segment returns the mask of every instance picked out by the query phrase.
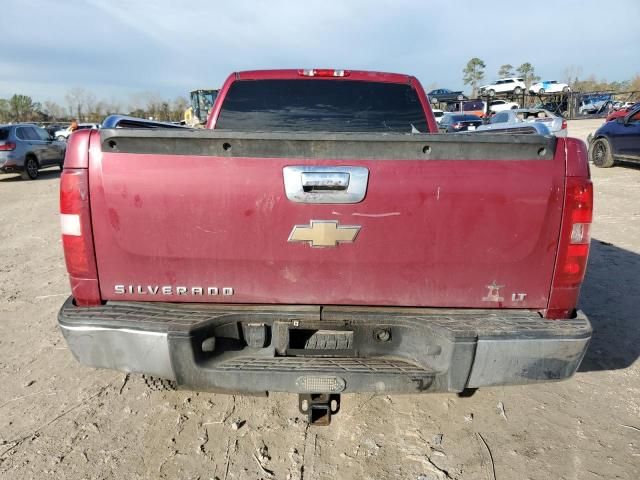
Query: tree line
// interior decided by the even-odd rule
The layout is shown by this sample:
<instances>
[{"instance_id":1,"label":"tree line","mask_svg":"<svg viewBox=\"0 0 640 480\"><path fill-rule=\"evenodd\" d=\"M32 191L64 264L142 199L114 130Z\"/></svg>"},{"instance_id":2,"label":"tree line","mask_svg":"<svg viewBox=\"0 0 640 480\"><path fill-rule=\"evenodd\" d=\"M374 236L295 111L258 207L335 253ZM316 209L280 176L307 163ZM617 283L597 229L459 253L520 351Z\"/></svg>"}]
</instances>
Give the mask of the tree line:
<instances>
[{"instance_id":1,"label":"tree line","mask_svg":"<svg viewBox=\"0 0 640 480\"><path fill-rule=\"evenodd\" d=\"M35 101L31 96L16 93L8 98L0 98L0 123L19 122L67 122L74 119L80 122L100 123L107 116L111 114L126 114L143 118L152 118L159 121L179 121L183 118L184 110L190 106L187 99L181 96L171 99L163 98L156 94L147 92L139 94L128 104L115 100L98 99L93 93L82 88L77 87L69 90L65 96L65 104L49 100L42 102Z\"/></svg>"},{"instance_id":2,"label":"tree line","mask_svg":"<svg viewBox=\"0 0 640 480\"><path fill-rule=\"evenodd\" d=\"M593 75L580 80L582 73L581 67L569 66L564 69L562 77L554 79L569 84L573 91L589 92L594 91L636 92L635 99L640 99L640 73L628 80L609 82L603 79L599 80ZM497 78L516 77L523 78L526 85L528 86L541 80L540 76L536 74L534 65L526 61L516 68L510 64L504 64L499 67L497 74ZM463 71L463 84L471 86L471 96L476 98L479 84L485 77L486 63L479 58L475 57L469 60Z\"/></svg>"}]
</instances>

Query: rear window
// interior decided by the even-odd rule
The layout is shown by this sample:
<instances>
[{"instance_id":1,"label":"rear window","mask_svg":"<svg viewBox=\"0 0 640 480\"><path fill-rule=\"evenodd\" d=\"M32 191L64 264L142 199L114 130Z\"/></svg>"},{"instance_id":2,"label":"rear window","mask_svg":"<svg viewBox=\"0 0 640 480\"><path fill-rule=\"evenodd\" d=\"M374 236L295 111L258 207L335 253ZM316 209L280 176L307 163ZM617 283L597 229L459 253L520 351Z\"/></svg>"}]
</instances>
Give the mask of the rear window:
<instances>
[{"instance_id":1,"label":"rear window","mask_svg":"<svg viewBox=\"0 0 640 480\"><path fill-rule=\"evenodd\" d=\"M234 82L227 93L215 129L242 131L297 131L320 132L378 132L423 133L428 131L425 115L416 92L410 85L364 81L304 79L300 80L267 80Z\"/></svg>"},{"instance_id":2,"label":"rear window","mask_svg":"<svg viewBox=\"0 0 640 480\"><path fill-rule=\"evenodd\" d=\"M9 129L0 129L0 141L7 140L10 132Z\"/></svg>"}]
</instances>

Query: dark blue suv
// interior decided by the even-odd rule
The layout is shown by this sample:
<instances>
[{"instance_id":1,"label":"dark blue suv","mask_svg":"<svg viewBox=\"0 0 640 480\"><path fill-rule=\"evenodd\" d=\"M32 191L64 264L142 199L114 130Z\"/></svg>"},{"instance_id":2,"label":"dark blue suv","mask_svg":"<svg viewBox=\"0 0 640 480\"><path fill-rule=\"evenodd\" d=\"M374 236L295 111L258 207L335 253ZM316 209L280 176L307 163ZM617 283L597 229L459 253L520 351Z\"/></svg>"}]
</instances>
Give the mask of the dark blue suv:
<instances>
[{"instance_id":1,"label":"dark blue suv","mask_svg":"<svg viewBox=\"0 0 640 480\"><path fill-rule=\"evenodd\" d=\"M46 130L30 124L18 124L14 125L0 125L0 172L7 173L20 173L24 179L36 179L40 169L52 166L58 166L62 169L66 147L64 142L55 141Z\"/></svg>"},{"instance_id":2,"label":"dark blue suv","mask_svg":"<svg viewBox=\"0 0 640 480\"><path fill-rule=\"evenodd\" d=\"M589 153L590 158L595 166L604 168L613 166L616 160L632 161L640 162L640 105L636 105L623 117L607 122L598 129L590 140Z\"/></svg>"}]
</instances>

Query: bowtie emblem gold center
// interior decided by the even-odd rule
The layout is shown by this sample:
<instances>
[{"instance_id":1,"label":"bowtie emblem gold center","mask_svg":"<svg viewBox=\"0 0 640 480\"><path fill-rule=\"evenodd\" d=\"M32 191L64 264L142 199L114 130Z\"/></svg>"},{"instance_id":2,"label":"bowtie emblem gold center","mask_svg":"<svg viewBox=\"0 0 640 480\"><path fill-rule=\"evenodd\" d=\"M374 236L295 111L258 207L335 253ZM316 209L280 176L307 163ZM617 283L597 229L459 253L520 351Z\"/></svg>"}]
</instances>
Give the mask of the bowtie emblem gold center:
<instances>
[{"instance_id":1,"label":"bowtie emblem gold center","mask_svg":"<svg viewBox=\"0 0 640 480\"><path fill-rule=\"evenodd\" d=\"M306 242L313 247L335 247L340 243L353 243L360 230L361 226L353 225L348 225L341 226L338 221L320 220L311 220L309 225L296 225L294 226L288 239L289 242Z\"/></svg>"}]
</instances>

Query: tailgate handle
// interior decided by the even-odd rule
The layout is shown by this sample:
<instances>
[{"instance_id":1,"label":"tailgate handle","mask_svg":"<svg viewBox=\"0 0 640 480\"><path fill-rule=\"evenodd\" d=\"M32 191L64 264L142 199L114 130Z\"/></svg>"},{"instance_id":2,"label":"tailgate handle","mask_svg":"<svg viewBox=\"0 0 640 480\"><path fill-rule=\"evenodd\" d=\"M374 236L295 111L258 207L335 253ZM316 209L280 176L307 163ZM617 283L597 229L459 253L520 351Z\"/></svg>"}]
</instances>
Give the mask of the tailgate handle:
<instances>
[{"instance_id":1,"label":"tailgate handle","mask_svg":"<svg viewBox=\"0 0 640 480\"><path fill-rule=\"evenodd\" d=\"M320 166L307 165L303 166L287 166L283 168L283 176L286 195L289 200L298 203L333 204L352 204L361 202L364 198L367 190L369 171L367 167L343 166Z\"/></svg>"},{"instance_id":2,"label":"tailgate handle","mask_svg":"<svg viewBox=\"0 0 640 480\"><path fill-rule=\"evenodd\" d=\"M302 172L301 174L303 190L305 192L324 191L347 190L349 183L350 176L349 173L341 172Z\"/></svg>"}]
</instances>

